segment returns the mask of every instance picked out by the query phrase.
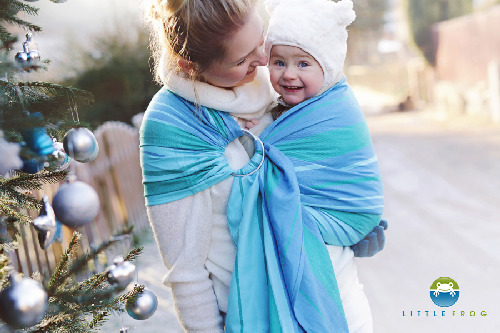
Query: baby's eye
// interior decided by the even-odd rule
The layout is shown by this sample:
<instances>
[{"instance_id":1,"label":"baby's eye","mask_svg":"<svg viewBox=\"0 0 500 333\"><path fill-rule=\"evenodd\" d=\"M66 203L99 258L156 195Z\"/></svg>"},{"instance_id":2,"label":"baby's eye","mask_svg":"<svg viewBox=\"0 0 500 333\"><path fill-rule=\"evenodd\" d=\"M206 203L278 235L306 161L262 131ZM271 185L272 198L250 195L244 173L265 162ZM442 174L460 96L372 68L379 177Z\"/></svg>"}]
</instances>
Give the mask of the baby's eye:
<instances>
[{"instance_id":1,"label":"baby's eye","mask_svg":"<svg viewBox=\"0 0 500 333\"><path fill-rule=\"evenodd\" d=\"M304 68L304 67L308 67L309 65L308 63L304 61L300 61L299 63L299 67Z\"/></svg>"},{"instance_id":2,"label":"baby's eye","mask_svg":"<svg viewBox=\"0 0 500 333\"><path fill-rule=\"evenodd\" d=\"M274 64L277 66L281 66L279 67L284 66L284 62L280 60L276 60L275 62L274 60Z\"/></svg>"}]
</instances>

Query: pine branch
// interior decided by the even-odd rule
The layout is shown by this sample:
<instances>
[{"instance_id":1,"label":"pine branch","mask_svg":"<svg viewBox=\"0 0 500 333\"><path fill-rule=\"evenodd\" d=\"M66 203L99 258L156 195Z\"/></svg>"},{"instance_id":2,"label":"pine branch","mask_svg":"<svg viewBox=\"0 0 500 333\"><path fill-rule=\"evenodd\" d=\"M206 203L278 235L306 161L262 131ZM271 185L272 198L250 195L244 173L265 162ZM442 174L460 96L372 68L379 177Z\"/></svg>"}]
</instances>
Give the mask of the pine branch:
<instances>
[{"instance_id":1,"label":"pine branch","mask_svg":"<svg viewBox=\"0 0 500 333\"><path fill-rule=\"evenodd\" d=\"M24 111L36 110L44 115L45 123L54 123L58 125L66 123L73 126L78 123L73 114L76 110L78 105L87 105L93 103L94 99L91 93L79 89L46 82L20 82L16 83L0 80L0 93L3 89L6 98L0 101L0 107L3 111L5 115L0 122L0 127L13 129L30 127L26 122L28 117L22 116Z\"/></svg>"},{"instance_id":2,"label":"pine branch","mask_svg":"<svg viewBox=\"0 0 500 333\"><path fill-rule=\"evenodd\" d=\"M85 321L79 316L74 314L59 314L43 320L40 324L36 325L34 328L29 330L29 332L37 333L58 332L64 333L68 332L75 333L88 333L89 331Z\"/></svg>"},{"instance_id":3,"label":"pine branch","mask_svg":"<svg viewBox=\"0 0 500 333\"><path fill-rule=\"evenodd\" d=\"M66 250L62 256L48 284L47 293L50 298L55 291L55 290L60 287L62 283L67 277L65 273L69 264L72 255L76 252L81 236L78 232L74 232L71 240Z\"/></svg>"},{"instance_id":4,"label":"pine branch","mask_svg":"<svg viewBox=\"0 0 500 333\"><path fill-rule=\"evenodd\" d=\"M96 258L98 254L104 251L119 241L121 240L118 237L131 233L133 228L128 227L124 229L117 234L115 236L99 245L97 248L85 253L78 258L74 262L70 262L66 269L66 263L63 265L59 265L55 271L49 283L47 292L50 298L55 292L58 288L62 288L66 284L67 280L71 278L74 274L80 271L87 263L87 262ZM69 263L70 256L65 254L61 260L61 261L67 258ZM71 249L69 247L66 252Z\"/></svg>"},{"instance_id":5,"label":"pine branch","mask_svg":"<svg viewBox=\"0 0 500 333\"><path fill-rule=\"evenodd\" d=\"M2 45L1 49L10 49L12 45L13 44L17 41L17 37L16 37L11 34L2 26L0 26L0 40L2 41Z\"/></svg>"},{"instance_id":6,"label":"pine branch","mask_svg":"<svg viewBox=\"0 0 500 333\"><path fill-rule=\"evenodd\" d=\"M138 297L138 295L144 291L145 287L144 285L135 285L133 289L133 290L130 291L122 295L121 295L115 299L118 303L124 303L128 300L130 299L131 301L136 300L134 299Z\"/></svg>"},{"instance_id":7,"label":"pine branch","mask_svg":"<svg viewBox=\"0 0 500 333\"><path fill-rule=\"evenodd\" d=\"M23 208L35 210L39 210L41 207L41 201L36 199L30 195L22 193L14 189L8 188L2 188L0 191L7 195L10 199L9 202L13 202L15 206L18 206L19 208Z\"/></svg>"},{"instance_id":8,"label":"pine branch","mask_svg":"<svg viewBox=\"0 0 500 333\"><path fill-rule=\"evenodd\" d=\"M18 208L24 208L30 210L40 210L42 206L41 200L36 199L32 196L22 192L22 190L38 190L42 189L44 184L49 183L58 183L67 177L68 171L59 171L57 172L42 172L34 175L22 173L15 174L14 178L6 179L0 176L0 213L4 215L14 217L22 223L31 223L32 219L27 215L20 212Z\"/></svg>"},{"instance_id":9,"label":"pine branch","mask_svg":"<svg viewBox=\"0 0 500 333\"><path fill-rule=\"evenodd\" d=\"M16 0L1 0L0 3L1 7L4 12L5 13L9 13L21 11L29 15L34 16L38 15L39 8L38 8L28 5Z\"/></svg>"},{"instance_id":10,"label":"pine branch","mask_svg":"<svg viewBox=\"0 0 500 333\"><path fill-rule=\"evenodd\" d=\"M24 224L29 224L33 221L32 220L29 216L18 211L17 202L18 201L10 200L8 198L4 196L0 196L0 215L3 215L11 217L11 218Z\"/></svg>"},{"instance_id":11,"label":"pine branch","mask_svg":"<svg viewBox=\"0 0 500 333\"><path fill-rule=\"evenodd\" d=\"M63 93L71 98L80 97L88 102L93 102L93 96L90 92L73 87L60 85L58 84L46 82L19 82L15 84L3 81L4 82L0 81L0 86L8 87L6 86L19 87L24 89L31 88L35 88L42 89L39 91L45 91L46 93L54 95L58 93Z\"/></svg>"},{"instance_id":12,"label":"pine branch","mask_svg":"<svg viewBox=\"0 0 500 333\"><path fill-rule=\"evenodd\" d=\"M13 178L7 179L0 178L0 191L13 188L19 188L27 190L38 190L42 189L44 184L49 184L58 183L64 180L68 174L68 170L63 171L49 172L43 172L35 174L15 173L15 176Z\"/></svg>"},{"instance_id":13,"label":"pine branch","mask_svg":"<svg viewBox=\"0 0 500 333\"><path fill-rule=\"evenodd\" d=\"M124 257L124 261L133 261L139 256L143 253L144 247L142 246L138 246L133 249Z\"/></svg>"},{"instance_id":14,"label":"pine branch","mask_svg":"<svg viewBox=\"0 0 500 333\"><path fill-rule=\"evenodd\" d=\"M35 32L40 32L42 31L41 27L26 21L18 18L14 16L10 16L2 18L4 21L9 24L27 28L28 29Z\"/></svg>"},{"instance_id":15,"label":"pine branch","mask_svg":"<svg viewBox=\"0 0 500 333\"><path fill-rule=\"evenodd\" d=\"M101 312L94 314L93 318L89 326L90 329L93 329L99 326L109 317L110 313L106 311L102 312Z\"/></svg>"}]
</instances>

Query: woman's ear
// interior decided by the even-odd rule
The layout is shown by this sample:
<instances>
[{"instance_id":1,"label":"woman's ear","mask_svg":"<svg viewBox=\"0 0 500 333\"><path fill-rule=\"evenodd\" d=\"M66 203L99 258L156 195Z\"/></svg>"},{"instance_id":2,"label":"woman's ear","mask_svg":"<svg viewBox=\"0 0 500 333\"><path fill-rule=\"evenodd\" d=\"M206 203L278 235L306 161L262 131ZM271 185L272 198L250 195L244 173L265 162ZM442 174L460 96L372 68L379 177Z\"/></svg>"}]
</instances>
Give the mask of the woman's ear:
<instances>
[{"instance_id":1,"label":"woman's ear","mask_svg":"<svg viewBox=\"0 0 500 333\"><path fill-rule=\"evenodd\" d=\"M179 69L186 74L191 75L192 75L194 70L195 70L195 66L189 61L183 58L179 58L181 59L178 59L177 64Z\"/></svg>"}]
</instances>

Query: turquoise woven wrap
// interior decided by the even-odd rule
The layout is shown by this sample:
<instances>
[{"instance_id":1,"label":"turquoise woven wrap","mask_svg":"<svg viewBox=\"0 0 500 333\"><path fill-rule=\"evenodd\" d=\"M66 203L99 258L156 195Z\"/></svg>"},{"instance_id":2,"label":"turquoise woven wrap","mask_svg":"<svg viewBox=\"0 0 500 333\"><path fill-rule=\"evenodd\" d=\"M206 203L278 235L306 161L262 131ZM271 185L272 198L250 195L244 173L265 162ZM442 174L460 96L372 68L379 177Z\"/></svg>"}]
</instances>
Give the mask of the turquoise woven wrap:
<instances>
[{"instance_id":1,"label":"turquoise woven wrap","mask_svg":"<svg viewBox=\"0 0 500 333\"><path fill-rule=\"evenodd\" d=\"M347 325L331 261L325 244L348 246L359 242L379 223L383 208L382 185L376 157L363 114L351 90L343 80L322 95L295 106L270 125L260 137L264 143L266 159L262 168L256 174L235 179L228 207L228 220L232 236L238 249L231 284L226 326L226 332L348 332Z\"/></svg>"},{"instance_id":2,"label":"turquoise woven wrap","mask_svg":"<svg viewBox=\"0 0 500 333\"><path fill-rule=\"evenodd\" d=\"M229 166L224 156L224 151L227 144L243 134L241 130L234 119L226 113L218 112L204 108L198 108L192 103L163 88L154 97L146 111L140 133L141 164L147 205L157 205L181 199L203 190L231 176L234 171ZM259 156L254 156L250 164L238 172L243 172L256 167L255 161L259 161Z\"/></svg>"},{"instance_id":3,"label":"turquoise woven wrap","mask_svg":"<svg viewBox=\"0 0 500 333\"><path fill-rule=\"evenodd\" d=\"M247 176L235 177L228 206L228 221L231 234L237 249L226 319L226 332L348 332L347 326L331 261L325 243L347 247L360 241L379 223L383 207L383 195L377 160L363 115L349 87L342 81L328 91L293 108L268 127L260 137L263 142L264 150L256 143L256 153L249 164L235 173ZM148 108L141 133L141 159L147 204L152 205L174 201L207 188L231 176L233 172L224 157L224 150L229 142L242 135L242 131L230 115L203 108L197 109L193 104L163 89L157 95ZM264 163L255 173L247 175L259 166L264 154Z\"/></svg>"}]
</instances>

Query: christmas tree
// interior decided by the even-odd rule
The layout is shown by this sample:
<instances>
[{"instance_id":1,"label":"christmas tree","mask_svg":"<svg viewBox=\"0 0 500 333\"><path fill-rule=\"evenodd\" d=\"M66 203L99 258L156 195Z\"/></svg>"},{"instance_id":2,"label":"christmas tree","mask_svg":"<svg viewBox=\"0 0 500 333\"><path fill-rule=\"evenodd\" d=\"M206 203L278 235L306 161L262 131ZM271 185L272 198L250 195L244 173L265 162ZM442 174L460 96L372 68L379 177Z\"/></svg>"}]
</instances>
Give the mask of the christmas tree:
<instances>
[{"instance_id":1,"label":"christmas tree","mask_svg":"<svg viewBox=\"0 0 500 333\"><path fill-rule=\"evenodd\" d=\"M102 253L132 233L132 228L125 228L92 250L82 251L80 244L81 234L75 232L52 273L45 271L22 277L13 268L9 253L14 250L23 234L20 230L19 225L33 225L37 233L40 247L43 251L59 238L62 225L74 229L92 222L99 209L99 198L91 186L77 180L69 170L70 158L83 163L94 160L98 152L98 146L91 132L80 124L76 110L78 105L92 102L92 95L79 89L46 82L32 82L24 79L31 73L48 68L49 62L42 59L33 41L34 35L42 29L23 18L38 14L38 8L16 0L0 0L0 253L0 326L32 332L95 332L112 312L123 310L126 303L127 311L136 319L146 319L156 308L156 297L144 292L144 285L126 289L134 276L135 267L131 262L141 253L141 248L134 248L103 272L88 273L88 265ZM31 194L32 190L43 190L46 184L57 184L65 180L51 201L45 194L40 200ZM155 298L147 313L134 313L134 306L141 297ZM12 31L25 31L25 39L22 50L12 50L18 38ZM38 217L32 218L28 212L35 210L40 212ZM66 0L50 0L58 3Z\"/></svg>"}]
</instances>

